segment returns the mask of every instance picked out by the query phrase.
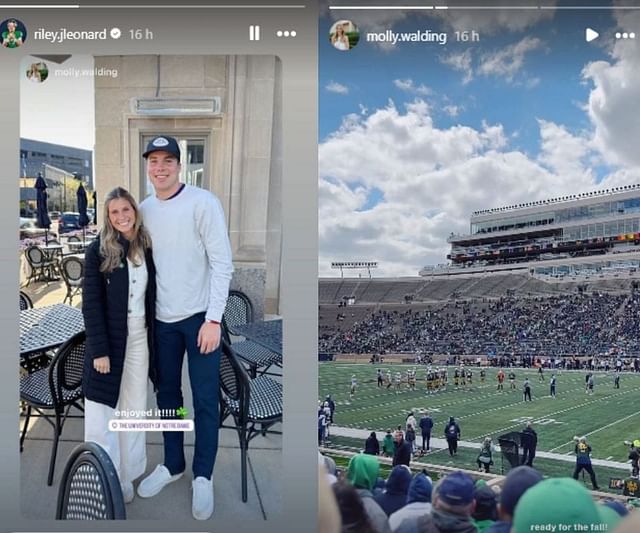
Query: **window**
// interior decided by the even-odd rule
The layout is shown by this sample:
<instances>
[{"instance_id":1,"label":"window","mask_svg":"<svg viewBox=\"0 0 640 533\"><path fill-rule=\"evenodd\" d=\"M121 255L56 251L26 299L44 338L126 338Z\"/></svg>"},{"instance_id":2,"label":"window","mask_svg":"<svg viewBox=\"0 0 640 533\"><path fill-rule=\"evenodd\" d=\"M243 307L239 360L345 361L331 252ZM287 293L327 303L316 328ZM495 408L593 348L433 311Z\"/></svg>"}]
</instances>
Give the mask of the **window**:
<instances>
[{"instance_id":1,"label":"window","mask_svg":"<svg viewBox=\"0 0 640 533\"><path fill-rule=\"evenodd\" d=\"M205 188L207 185L204 174L205 164L211 167L206 148L207 144L207 136L203 135L201 136L193 135L185 136L175 135L180 147L181 157L181 169L179 181L196 187ZM144 134L142 138L141 146L146 146L155 135ZM148 178L146 178L146 196L153 194L153 188ZM143 160L143 175L146 176L146 166Z\"/></svg>"}]
</instances>

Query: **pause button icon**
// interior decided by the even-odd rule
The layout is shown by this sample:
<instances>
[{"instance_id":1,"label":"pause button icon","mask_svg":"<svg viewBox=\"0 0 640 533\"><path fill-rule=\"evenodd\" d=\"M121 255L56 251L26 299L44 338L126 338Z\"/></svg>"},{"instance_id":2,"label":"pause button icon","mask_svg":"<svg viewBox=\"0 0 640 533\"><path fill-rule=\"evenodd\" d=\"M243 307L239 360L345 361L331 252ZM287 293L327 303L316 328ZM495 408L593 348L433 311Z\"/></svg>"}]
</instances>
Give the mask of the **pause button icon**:
<instances>
[{"instance_id":1,"label":"pause button icon","mask_svg":"<svg viewBox=\"0 0 640 533\"><path fill-rule=\"evenodd\" d=\"M260 26L258 25L250 25L249 28L249 40L252 41L259 41L260 39Z\"/></svg>"}]
</instances>

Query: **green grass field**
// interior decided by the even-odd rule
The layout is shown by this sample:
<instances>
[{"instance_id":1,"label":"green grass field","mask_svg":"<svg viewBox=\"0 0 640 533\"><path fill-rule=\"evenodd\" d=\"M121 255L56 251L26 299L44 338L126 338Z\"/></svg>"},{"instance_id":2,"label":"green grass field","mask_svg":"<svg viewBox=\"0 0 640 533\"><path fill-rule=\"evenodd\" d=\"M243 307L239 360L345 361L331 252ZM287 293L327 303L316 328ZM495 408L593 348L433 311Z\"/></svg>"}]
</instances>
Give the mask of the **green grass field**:
<instances>
[{"instance_id":1,"label":"green grass field","mask_svg":"<svg viewBox=\"0 0 640 533\"><path fill-rule=\"evenodd\" d=\"M573 435L586 435L593 449L593 458L625 462L628 452L622 441L640 438L640 374L622 374L620 389L614 389L612 376L598 371L595 376L595 394L585 395L585 371L566 371L557 373L557 399L549 397L550 370L544 370L545 383L539 383L536 370L516 369L517 391L509 391L509 382L505 381L504 392L496 391L496 369L488 368L485 384L480 383L479 370L475 367L473 386L456 390L453 384L453 369L449 368L449 384L446 391L428 395L426 391L423 368L418 369L416 391L409 391L405 382L401 392L397 394L391 389L379 389L376 384L376 369L378 365L331 362L319 364L319 394L321 400L329 393L337 403L334 425L379 432L380 441L386 430L404 424L408 411L420 411L428 408L435 422L433 437L442 437L445 424L449 416L455 416L461 426L462 440L478 443L486 436L491 436L496 444L498 435L523 429L526 421L531 419L538 434L538 451L543 451L572 455L574 447ZM521 387L525 375L529 377L532 387L533 402L523 403ZM350 377L353 373L358 377L358 387L354 400L349 400ZM379 365L382 369L390 368L394 375L397 369L404 374L409 365ZM439 461L438 454L448 461L445 453L439 452L428 457L431 462ZM566 465L562 464L560 470L567 471ZM347 446L349 438L341 441ZM469 450L474 459L477 454Z\"/></svg>"}]
</instances>

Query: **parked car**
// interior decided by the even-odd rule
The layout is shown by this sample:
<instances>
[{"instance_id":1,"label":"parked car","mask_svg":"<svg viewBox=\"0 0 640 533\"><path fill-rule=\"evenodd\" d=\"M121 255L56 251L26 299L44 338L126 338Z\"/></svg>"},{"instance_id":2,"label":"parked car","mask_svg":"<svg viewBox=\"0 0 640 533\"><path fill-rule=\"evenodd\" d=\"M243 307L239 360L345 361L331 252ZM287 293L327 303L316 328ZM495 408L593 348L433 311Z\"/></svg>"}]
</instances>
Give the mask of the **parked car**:
<instances>
[{"instance_id":1,"label":"parked car","mask_svg":"<svg viewBox=\"0 0 640 533\"><path fill-rule=\"evenodd\" d=\"M58 220L60 218L61 214L61 212L59 211L51 211L50 213L49 211L49 216L52 221L54 220Z\"/></svg>"},{"instance_id":2,"label":"parked car","mask_svg":"<svg viewBox=\"0 0 640 533\"><path fill-rule=\"evenodd\" d=\"M63 212L58 221L58 230L60 234L77 230L81 230L81 226L79 224L79 213L75 212Z\"/></svg>"},{"instance_id":3,"label":"parked car","mask_svg":"<svg viewBox=\"0 0 640 533\"><path fill-rule=\"evenodd\" d=\"M46 230L43 228L38 227L35 219L24 218L20 217L20 223L19 238L24 239L45 236ZM49 230L48 235L51 238L55 238L58 236L53 232Z\"/></svg>"}]
</instances>

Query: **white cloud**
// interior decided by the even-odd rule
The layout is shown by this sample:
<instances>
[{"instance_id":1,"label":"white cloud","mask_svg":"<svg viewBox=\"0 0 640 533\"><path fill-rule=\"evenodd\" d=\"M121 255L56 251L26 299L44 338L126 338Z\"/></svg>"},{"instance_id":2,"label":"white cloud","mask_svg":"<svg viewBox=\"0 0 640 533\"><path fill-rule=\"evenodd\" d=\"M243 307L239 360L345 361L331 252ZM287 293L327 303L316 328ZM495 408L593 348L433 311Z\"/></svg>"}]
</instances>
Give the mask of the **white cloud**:
<instances>
[{"instance_id":1,"label":"white cloud","mask_svg":"<svg viewBox=\"0 0 640 533\"><path fill-rule=\"evenodd\" d=\"M590 153L590 141L586 135L581 137L572 134L563 126L544 120L538 120L541 143L538 161L561 179L573 183L577 187L583 189L589 187L594 180L594 176L589 166L588 157Z\"/></svg>"},{"instance_id":2,"label":"white cloud","mask_svg":"<svg viewBox=\"0 0 640 533\"><path fill-rule=\"evenodd\" d=\"M523 68L526 54L541 48L543 44L540 39L532 37L525 37L517 43L491 53L483 54L480 59L480 63L477 69L478 73L485 76L492 76L501 77L511 82L514 78Z\"/></svg>"},{"instance_id":3,"label":"white cloud","mask_svg":"<svg viewBox=\"0 0 640 533\"><path fill-rule=\"evenodd\" d=\"M326 90L333 93L345 95L349 93L349 89L348 87L344 85L334 81L330 81L325 87Z\"/></svg>"},{"instance_id":4,"label":"white cloud","mask_svg":"<svg viewBox=\"0 0 640 533\"><path fill-rule=\"evenodd\" d=\"M361 116L362 115L367 115L368 113L368 108L362 104L358 104Z\"/></svg>"},{"instance_id":5,"label":"white cloud","mask_svg":"<svg viewBox=\"0 0 640 533\"><path fill-rule=\"evenodd\" d=\"M610 61L598 61L590 63L583 69L583 77L593 84L587 104L586 109L594 128L594 143L608 163L619 165L640 166L640 151L637 146L640 138L640 123L637 112L637 104L640 100L640 42L636 40L618 40L613 47ZM640 24L640 15L623 17L625 26L633 21Z\"/></svg>"},{"instance_id":6,"label":"white cloud","mask_svg":"<svg viewBox=\"0 0 640 533\"><path fill-rule=\"evenodd\" d=\"M547 120L539 120L540 154L533 158L509 145L513 135L508 135L501 124L483 123L480 128L459 125L446 129L435 127L430 108L419 99L400 110L392 102L367 116L351 115L319 148L320 182L320 244L319 271L322 276L336 275L329 268L332 260L370 260L380 262L376 274L390 276L415 275L424 264L444 263L450 248L446 241L449 232L468 233L470 213L476 210L515 204L628 183L640 177L640 171L627 170L614 172L598 185L591 165L594 154L588 133L573 134L563 126Z\"/></svg>"},{"instance_id":7,"label":"white cloud","mask_svg":"<svg viewBox=\"0 0 640 533\"><path fill-rule=\"evenodd\" d=\"M443 111L448 115L455 118L456 117L464 110L464 106L458 105L447 105L443 107Z\"/></svg>"},{"instance_id":8,"label":"white cloud","mask_svg":"<svg viewBox=\"0 0 640 533\"><path fill-rule=\"evenodd\" d=\"M463 81L463 85L468 83L473 79L472 58L472 48L467 48L463 53L454 53L439 57L441 62L456 71L462 72L464 74Z\"/></svg>"},{"instance_id":9,"label":"white cloud","mask_svg":"<svg viewBox=\"0 0 640 533\"><path fill-rule=\"evenodd\" d=\"M423 84L416 86L412 79L395 79L393 82L395 87L403 91L410 93L419 95L424 96L428 95L432 93L431 89Z\"/></svg>"}]
</instances>

